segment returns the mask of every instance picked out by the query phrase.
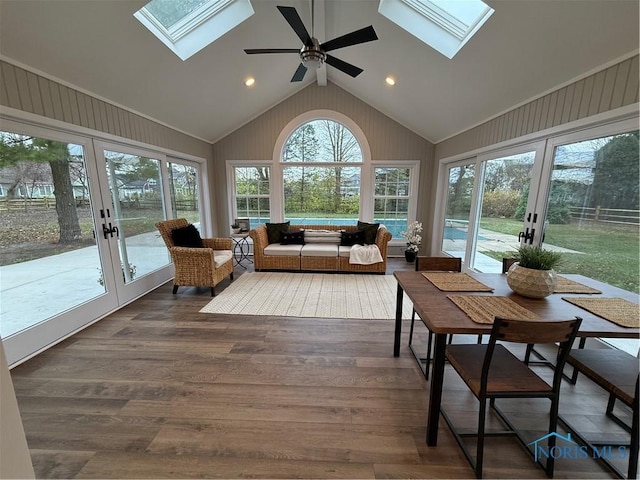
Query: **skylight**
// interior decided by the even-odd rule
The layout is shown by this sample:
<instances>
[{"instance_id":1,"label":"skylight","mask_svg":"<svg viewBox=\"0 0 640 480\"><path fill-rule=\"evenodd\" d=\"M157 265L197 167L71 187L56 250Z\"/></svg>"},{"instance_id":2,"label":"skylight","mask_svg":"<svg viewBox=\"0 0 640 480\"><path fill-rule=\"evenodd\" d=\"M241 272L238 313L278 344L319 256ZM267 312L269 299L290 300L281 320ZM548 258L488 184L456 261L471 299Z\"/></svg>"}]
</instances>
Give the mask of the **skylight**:
<instances>
[{"instance_id":1,"label":"skylight","mask_svg":"<svg viewBox=\"0 0 640 480\"><path fill-rule=\"evenodd\" d=\"M378 12L450 59L454 57L458 52L486 21L493 14L494 10L480 0L380 0Z\"/></svg>"},{"instance_id":2,"label":"skylight","mask_svg":"<svg viewBox=\"0 0 640 480\"><path fill-rule=\"evenodd\" d=\"M134 14L137 19L180 58L184 61L253 15L254 11L249 0L152 0Z\"/></svg>"}]
</instances>

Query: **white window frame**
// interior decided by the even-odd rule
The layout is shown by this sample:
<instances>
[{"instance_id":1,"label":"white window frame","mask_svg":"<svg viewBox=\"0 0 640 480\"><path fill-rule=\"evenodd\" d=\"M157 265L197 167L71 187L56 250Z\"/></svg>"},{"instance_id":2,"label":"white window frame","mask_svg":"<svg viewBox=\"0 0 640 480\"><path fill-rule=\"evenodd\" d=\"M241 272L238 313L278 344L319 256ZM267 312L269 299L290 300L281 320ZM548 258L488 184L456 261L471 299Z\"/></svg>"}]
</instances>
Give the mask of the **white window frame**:
<instances>
[{"instance_id":1,"label":"white window frame","mask_svg":"<svg viewBox=\"0 0 640 480\"><path fill-rule=\"evenodd\" d=\"M521 137L438 160L438 179L434 212L434 228L432 234L431 255L442 255L441 243L446 205L448 185L448 168L474 162L479 170L482 161L526 150L527 145L530 149L536 149L536 161L532 175L530 192L535 192L535 196L530 195L526 211L545 214L546 200L553 161L553 152L556 145L592 138L620 133L620 125L635 125L636 130L639 118L638 103L555 127ZM480 184L479 171L477 171L473 190L472 213L476 211ZM543 229L536 229L534 244L539 244ZM469 236L473 235L470 224ZM467 244L467 254L471 247ZM542 156L538 162L538 154ZM544 202L544 208L539 206Z\"/></svg>"}]
</instances>

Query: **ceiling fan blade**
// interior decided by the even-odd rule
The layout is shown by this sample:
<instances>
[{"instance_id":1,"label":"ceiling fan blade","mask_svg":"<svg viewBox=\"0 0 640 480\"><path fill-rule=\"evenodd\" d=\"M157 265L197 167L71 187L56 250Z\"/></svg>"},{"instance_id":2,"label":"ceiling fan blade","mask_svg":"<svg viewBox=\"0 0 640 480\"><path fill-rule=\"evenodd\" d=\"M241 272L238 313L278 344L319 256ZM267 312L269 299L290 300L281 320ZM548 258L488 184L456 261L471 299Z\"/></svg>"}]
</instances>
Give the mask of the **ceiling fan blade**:
<instances>
[{"instance_id":1,"label":"ceiling fan blade","mask_svg":"<svg viewBox=\"0 0 640 480\"><path fill-rule=\"evenodd\" d=\"M362 69L330 55L326 55L326 63L334 67L355 78L364 70Z\"/></svg>"},{"instance_id":2,"label":"ceiling fan blade","mask_svg":"<svg viewBox=\"0 0 640 480\"><path fill-rule=\"evenodd\" d=\"M300 49L245 49L244 51L248 54L261 54L282 53L300 53Z\"/></svg>"},{"instance_id":3,"label":"ceiling fan blade","mask_svg":"<svg viewBox=\"0 0 640 480\"><path fill-rule=\"evenodd\" d=\"M302 81L307 71L307 69L301 62L300 64L293 76L291 80L291 82L298 82Z\"/></svg>"},{"instance_id":4,"label":"ceiling fan blade","mask_svg":"<svg viewBox=\"0 0 640 480\"><path fill-rule=\"evenodd\" d=\"M294 7L281 6L277 6L278 9L301 40L305 46L313 46L313 43L310 36L299 15Z\"/></svg>"},{"instance_id":5,"label":"ceiling fan blade","mask_svg":"<svg viewBox=\"0 0 640 480\"><path fill-rule=\"evenodd\" d=\"M321 47L325 52L358 44L364 43L376 40L379 40L373 26L369 26L334 39L322 44Z\"/></svg>"}]
</instances>

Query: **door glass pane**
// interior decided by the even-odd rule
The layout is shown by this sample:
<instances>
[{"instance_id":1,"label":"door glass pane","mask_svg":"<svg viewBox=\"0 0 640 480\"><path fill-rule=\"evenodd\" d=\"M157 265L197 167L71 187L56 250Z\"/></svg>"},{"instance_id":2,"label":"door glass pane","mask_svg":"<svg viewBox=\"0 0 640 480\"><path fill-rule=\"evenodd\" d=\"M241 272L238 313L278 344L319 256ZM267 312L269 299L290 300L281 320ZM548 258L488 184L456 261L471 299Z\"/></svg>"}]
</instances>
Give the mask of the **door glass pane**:
<instances>
[{"instance_id":1,"label":"door glass pane","mask_svg":"<svg viewBox=\"0 0 640 480\"><path fill-rule=\"evenodd\" d=\"M481 203L482 208L475 246L474 262L471 267L482 272L502 272L502 258L506 256L512 256L512 252L519 246L518 234L522 229L529 193L530 180L535 158L535 151L494 159L484 162L484 172Z\"/></svg>"},{"instance_id":2,"label":"door glass pane","mask_svg":"<svg viewBox=\"0 0 640 480\"><path fill-rule=\"evenodd\" d=\"M166 248L154 224L165 219L165 212L161 185L160 162L156 159L106 150L104 152L113 208L107 222L118 228L113 235L118 238L118 243L123 281L128 283L143 275L166 265L168 261Z\"/></svg>"},{"instance_id":3,"label":"door glass pane","mask_svg":"<svg viewBox=\"0 0 640 480\"><path fill-rule=\"evenodd\" d=\"M325 224L341 224L347 221L350 223L359 218L360 172L360 167L285 167L283 173L284 181L285 218L293 223L312 224L316 223Z\"/></svg>"},{"instance_id":4,"label":"door glass pane","mask_svg":"<svg viewBox=\"0 0 640 480\"><path fill-rule=\"evenodd\" d=\"M101 266L98 249L94 236L95 227L91 207L91 199L83 146L5 132L0 132L0 335L4 338L73 308L105 293L101 280Z\"/></svg>"},{"instance_id":5,"label":"door glass pane","mask_svg":"<svg viewBox=\"0 0 640 480\"><path fill-rule=\"evenodd\" d=\"M395 238L401 238L401 232L406 231L408 224L408 215L410 188L410 182L411 168L394 168L382 167L374 169L375 180L374 203L374 222L383 223Z\"/></svg>"},{"instance_id":6,"label":"door glass pane","mask_svg":"<svg viewBox=\"0 0 640 480\"><path fill-rule=\"evenodd\" d=\"M185 218L192 224L199 225L200 221L199 204L198 177L198 170L196 167L175 162L168 162L169 181L172 205L173 218Z\"/></svg>"},{"instance_id":7,"label":"door glass pane","mask_svg":"<svg viewBox=\"0 0 640 480\"><path fill-rule=\"evenodd\" d=\"M445 213L445 218L441 250L455 257L461 257L464 261L467 241L468 225L470 216L472 199L473 187L475 175L475 165L469 164L450 168L449 173L448 192Z\"/></svg>"},{"instance_id":8,"label":"door glass pane","mask_svg":"<svg viewBox=\"0 0 640 480\"><path fill-rule=\"evenodd\" d=\"M248 218L250 223L249 228L253 228L261 224L269 221L270 215L270 167L250 166L248 167L234 167L234 173L236 198L235 198L237 218Z\"/></svg>"},{"instance_id":9,"label":"door glass pane","mask_svg":"<svg viewBox=\"0 0 640 480\"><path fill-rule=\"evenodd\" d=\"M564 250L563 263L557 270L561 272L581 274L619 287L632 292L639 292L640 276L639 207L639 156L638 131L605 137L559 146L555 149L552 176L546 212L544 247Z\"/></svg>"}]
</instances>

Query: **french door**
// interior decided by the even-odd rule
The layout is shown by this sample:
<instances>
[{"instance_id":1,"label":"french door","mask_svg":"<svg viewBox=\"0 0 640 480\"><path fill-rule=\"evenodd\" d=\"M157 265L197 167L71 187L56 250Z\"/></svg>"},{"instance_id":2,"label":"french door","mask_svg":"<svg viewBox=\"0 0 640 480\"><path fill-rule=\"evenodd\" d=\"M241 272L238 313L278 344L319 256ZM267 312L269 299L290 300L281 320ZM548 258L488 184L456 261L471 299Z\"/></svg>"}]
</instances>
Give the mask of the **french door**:
<instances>
[{"instance_id":1,"label":"french door","mask_svg":"<svg viewBox=\"0 0 640 480\"><path fill-rule=\"evenodd\" d=\"M0 135L0 334L9 366L15 365L170 279L174 273L170 257L155 226L157 221L182 215L199 226L199 193L201 189L200 164L150 151L3 119Z\"/></svg>"},{"instance_id":2,"label":"french door","mask_svg":"<svg viewBox=\"0 0 640 480\"><path fill-rule=\"evenodd\" d=\"M484 272L501 272L501 257L510 256L522 244L540 245L563 253L563 264L557 269L561 272L581 274L638 293L640 283L639 200L639 149L637 119L629 119L582 130L503 150L489 152L445 165L441 173L441 185L446 185L438 199L440 215L437 242L440 252L463 258L465 267Z\"/></svg>"}]
</instances>

